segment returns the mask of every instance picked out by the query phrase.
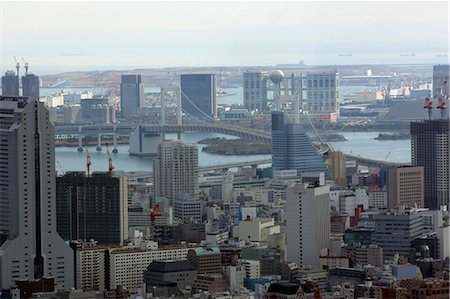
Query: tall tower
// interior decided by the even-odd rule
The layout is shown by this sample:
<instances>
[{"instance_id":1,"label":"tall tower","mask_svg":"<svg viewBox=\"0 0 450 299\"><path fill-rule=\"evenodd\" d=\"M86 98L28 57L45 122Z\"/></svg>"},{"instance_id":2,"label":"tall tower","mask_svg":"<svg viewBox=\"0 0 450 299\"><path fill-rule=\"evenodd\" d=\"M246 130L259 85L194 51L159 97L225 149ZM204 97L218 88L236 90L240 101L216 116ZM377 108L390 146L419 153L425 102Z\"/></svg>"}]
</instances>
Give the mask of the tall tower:
<instances>
[{"instance_id":1,"label":"tall tower","mask_svg":"<svg viewBox=\"0 0 450 299\"><path fill-rule=\"evenodd\" d=\"M213 74L183 74L180 76L181 96L182 109L188 114L197 118L217 118L216 85L216 76Z\"/></svg>"},{"instance_id":2,"label":"tall tower","mask_svg":"<svg viewBox=\"0 0 450 299\"><path fill-rule=\"evenodd\" d=\"M182 199L187 198L192 199L197 195L198 183L198 150L196 145L186 144L179 141L164 141L159 144L158 151L158 156L154 161L154 188L156 197L165 197L171 202L176 199Z\"/></svg>"},{"instance_id":3,"label":"tall tower","mask_svg":"<svg viewBox=\"0 0 450 299\"><path fill-rule=\"evenodd\" d=\"M308 73L306 76L306 108L311 113L339 113L339 101L338 103L340 86L339 80L340 76L335 70L331 72L321 73Z\"/></svg>"},{"instance_id":4,"label":"tall tower","mask_svg":"<svg viewBox=\"0 0 450 299\"><path fill-rule=\"evenodd\" d=\"M243 77L244 107L250 111L255 110L261 111L266 110L267 106L267 74L260 71L254 71L252 72L244 72Z\"/></svg>"},{"instance_id":5,"label":"tall tower","mask_svg":"<svg viewBox=\"0 0 450 299\"><path fill-rule=\"evenodd\" d=\"M44 277L53 276L58 289L67 289L74 286L73 267L73 252L57 233L56 223L55 178L54 130L52 125L49 121L49 113L42 103L35 99L28 99L24 97L7 97L1 96L0 103L2 110L0 117L0 167L2 171L0 178L0 232L7 238L0 246L0 288L9 288L14 285L15 281L37 279Z\"/></svg>"},{"instance_id":6,"label":"tall tower","mask_svg":"<svg viewBox=\"0 0 450 299\"><path fill-rule=\"evenodd\" d=\"M330 151L329 154L329 166L331 175L331 179L333 180L335 184L340 186L344 186L347 184L346 171L346 157L342 152L338 151Z\"/></svg>"},{"instance_id":7,"label":"tall tower","mask_svg":"<svg viewBox=\"0 0 450 299\"><path fill-rule=\"evenodd\" d=\"M2 75L2 95L5 96L19 96L19 85L18 76L12 71L7 71L3 77Z\"/></svg>"},{"instance_id":8,"label":"tall tower","mask_svg":"<svg viewBox=\"0 0 450 299\"><path fill-rule=\"evenodd\" d=\"M274 171L285 170L296 170L298 175L307 172L324 172L328 175L328 170L323 160L319 155L306 134L305 130L301 124L290 124L283 112L273 111L272 114L272 165Z\"/></svg>"},{"instance_id":9,"label":"tall tower","mask_svg":"<svg viewBox=\"0 0 450 299\"><path fill-rule=\"evenodd\" d=\"M448 205L450 196L449 187L449 119L437 119L433 120L427 120L410 123L411 141L411 160L413 166L423 166L424 184L424 206L433 209L438 209L440 205Z\"/></svg>"},{"instance_id":10,"label":"tall tower","mask_svg":"<svg viewBox=\"0 0 450 299\"><path fill-rule=\"evenodd\" d=\"M127 184L126 177L121 177L111 176L105 172L94 172L92 176L88 176L83 172L70 172L56 179L57 206L57 229L62 238L66 240L88 240L92 239L104 244L123 244L128 238L128 215L127 192Z\"/></svg>"},{"instance_id":11,"label":"tall tower","mask_svg":"<svg viewBox=\"0 0 450 299\"><path fill-rule=\"evenodd\" d=\"M121 78L120 92L121 94L121 117L126 118L127 116L136 114L138 112L138 108L143 107L144 103L144 87L142 83L141 75L122 75Z\"/></svg>"},{"instance_id":12,"label":"tall tower","mask_svg":"<svg viewBox=\"0 0 450 299\"><path fill-rule=\"evenodd\" d=\"M329 186L321 186L311 185L300 183L291 188L287 189L286 210L286 226L287 252L288 260L295 262L300 266L311 266L314 268L319 268L319 258L321 249L330 248L330 235L329 192Z\"/></svg>"},{"instance_id":13,"label":"tall tower","mask_svg":"<svg viewBox=\"0 0 450 299\"><path fill-rule=\"evenodd\" d=\"M40 96L40 81L39 77L33 74L28 74L28 73L24 76L22 76L22 88L23 96L28 98L32 100L39 100Z\"/></svg>"}]
</instances>

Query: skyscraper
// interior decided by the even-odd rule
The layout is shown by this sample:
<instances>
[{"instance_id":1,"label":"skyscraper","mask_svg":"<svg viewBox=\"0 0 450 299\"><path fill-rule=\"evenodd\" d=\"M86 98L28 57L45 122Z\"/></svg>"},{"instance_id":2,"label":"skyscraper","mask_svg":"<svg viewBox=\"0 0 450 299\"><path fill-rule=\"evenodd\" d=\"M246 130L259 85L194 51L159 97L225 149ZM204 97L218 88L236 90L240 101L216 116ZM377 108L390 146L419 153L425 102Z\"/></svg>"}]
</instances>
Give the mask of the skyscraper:
<instances>
[{"instance_id":1,"label":"skyscraper","mask_svg":"<svg viewBox=\"0 0 450 299\"><path fill-rule=\"evenodd\" d=\"M290 124L283 112L275 111L272 114L272 165L274 171L283 170L296 170L298 175L307 172L324 172L328 175L328 170L324 162L310 141L302 125L300 124Z\"/></svg>"},{"instance_id":2,"label":"skyscraper","mask_svg":"<svg viewBox=\"0 0 450 299\"><path fill-rule=\"evenodd\" d=\"M2 95L5 96L19 96L19 80L17 75L12 71L7 71L3 77L2 75Z\"/></svg>"},{"instance_id":3,"label":"skyscraper","mask_svg":"<svg viewBox=\"0 0 450 299\"><path fill-rule=\"evenodd\" d=\"M410 208L415 206L422 207L424 206L424 171L422 166L408 166L398 167L394 166L388 168L388 182L387 186L388 190L388 208L391 209L403 206Z\"/></svg>"},{"instance_id":4,"label":"skyscraper","mask_svg":"<svg viewBox=\"0 0 450 299\"><path fill-rule=\"evenodd\" d=\"M243 75L243 81L244 103L244 107L249 110L256 110L261 111L266 109L267 103L267 74L260 71L256 71L254 72L245 72Z\"/></svg>"},{"instance_id":5,"label":"skyscraper","mask_svg":"<svg viewBox=\"0 0 450 299\"><path fill-rule=\"evenodd\" d=\"M294 187L287 189L286 210L286 225L287 253L288 261L296 262L300 266L306 266L310 265L314 268L319 268L319 262L320 250L326 248L330 248L330 218L329 187L325 185L321 186L298 183Z\"/></svg>"},{"instance_id":6,"label":"skyscraper","mask_svg":"<svg viewBox=\"0 0 450 299\"><path fill-rule=\"evenodd\" d=\"M444 96L444 97L450 95L450 84L449 80L450 74L450 67L447 63L447 65L437 65L433 66L433 96L442 94L441 93L441 88L443 85L443 88L442 92ZM442 84L446 81L447 83L444 85Z\"/></svg>"},{"instance_id":7,"label":"skyscraper","mask_svg":"<svg viewBox=\"0 0 450 299\"><path fill-rule=\"evenodd\" d=\"M58 234L56 226L55 181L54 129L49 120L49 113L42 103L35 99L28 99L24 97L7 97L1 96L0 103L2 110L0 117L0 169L2 169L0 177L0 232L8 237L0 246L0 288L11 288L16 280L25 280L38 279L44 277L53 276L59 289L67 289L74 286L73 269L73 252Z\"/></svg>"},{"instance_id":8,"label":"skyscraper","mask_svg":"<svg viewBox=\"0 0 450 299\"><path fill-rule=\"evenodd\" d=\"M27 74L24 76L22 76L22 88L23 96L28 98L31 99L39 100L40 96L40 81L39 77L33 74Z\"/></svg>"},{"instance_id":9,"label":"skyscraper","mask_svg":"<svg viewBox=\"0 0 450 299\"><path fill-rule=\"evenodd\" d=\"M217 117L216 88L216 78L214 74L184 74L180 76L181 86L181 98L183 111L192 116L198 118L213 118Z\"/></svg>"},{"instance_id":10,"label":"skyscraper","mask_svg":"<svg viewBox=\"0 0 450 299\"><path fill-rule=\"evenodd\" d=\"M121 78L120 92L121 94L121 117L125 118L138 112L138 108L143 107L144 101L144 87L142 83L141 75L122 75Z\"/></svg>"},{"instance_id":11,"label":"skyscraper","mask_svg":"<svg viewBox=\"0 0 450 299\"><path fill-rule=\"evenodd\" d=\"M98 172L93 173L92 176L88 176L83 172L70 172L62 176L57 178L56 183L57 205L57 229L62 238L66 240L94 240L104 244L122 244L128 237L128 215L127 192L127 182L125 177L121 177L109 176L108 173Z\"/></svg>"},{"instance_id":12,"label":"skyscraper","mask_svg":"<svg viewBox=\"0 0 450 299\"><path fill-rule=\"evenodd\" d=\"M306 109L311 113L339 113L339 91L340 87L339 80L339 73L332 71L334 72L318 73L308 73L306 76Z\"/></svg>"},{"instance_id":13,"label":"skyscraper","mask_svg":"<svg viewBox=\"0 0 450 299\"><path fill-rule=\"evenodd\" d=\"M343 186L347 184L346 171L346 157L342 152L338 151L331 151L333 152L329 152L329 165L331 178L334 182L336 185Z\"/></svg>"},{"instance_id":14,"label":"skyscraper","mask_svg":"<svg viewBox=\"0 0 450 299\"><path fill-rule=\"evenodd\" d=\"M171 201L182 198L193 198L197 195L198 183L198 151L196 145L186 144L179 141L162 141L158 147L158 156L154 161L153 165L154 169L154 188L156 197L165 197Z\"/></svg>"},{"instance_id":15,"label":"skyscraper","mask_svg":"<svg viewBox=\"0 0 450 299\"><path fill-rule=\"evenodd\" d=\"M426 208L436 209L441 205L448 205L450 196L449 187L449 119L437 119L435 120L429 120L414 122L410 123L411 141L411 158L413 166L423 166L424 170L424 204Z\"/></svg>"}]
</instances>

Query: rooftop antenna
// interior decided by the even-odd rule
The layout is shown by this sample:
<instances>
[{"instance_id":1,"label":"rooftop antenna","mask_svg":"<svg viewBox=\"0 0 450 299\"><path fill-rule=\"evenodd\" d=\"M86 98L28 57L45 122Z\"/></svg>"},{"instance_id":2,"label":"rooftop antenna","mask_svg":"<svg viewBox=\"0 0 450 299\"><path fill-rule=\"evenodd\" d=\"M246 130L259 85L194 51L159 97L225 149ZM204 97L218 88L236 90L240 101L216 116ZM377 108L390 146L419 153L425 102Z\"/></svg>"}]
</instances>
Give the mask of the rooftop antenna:
<instances>
[{"instance_id":1,"label":"rooftop antenna","mask_svg":"<svg viewBox=\"0 0 450 299\"><path fill-rule=\"evenodd\" d=\"M87 176L90 176L91 159L90 155L87 148L86 147L86 152L87 164L86 162L87 170Z\"/></svg>"},{"instance_id":2,"label":"rooftop antenna","mask_svg":"<svg viewBox=\"0 0 450 299\"><path fill-rule=\"evenodd\" d=\"M428 110L428 114L429 120L431 120L432 110L433 106L432 101L428 98L425 99L424 108Z\"/></svg>"},{"instance_id":3,"label":"rooftop antenna","mask_svg":"<svg viewBox=\"0 0 450 299\"><path fill-rule=\"evenodd\" d=\"M24 64L25 71L25 75L29 74L28 73L28 70L29 66L28 62L25 61L23 57L22 56L22 60Z\"/></svg>"}]
</instances>

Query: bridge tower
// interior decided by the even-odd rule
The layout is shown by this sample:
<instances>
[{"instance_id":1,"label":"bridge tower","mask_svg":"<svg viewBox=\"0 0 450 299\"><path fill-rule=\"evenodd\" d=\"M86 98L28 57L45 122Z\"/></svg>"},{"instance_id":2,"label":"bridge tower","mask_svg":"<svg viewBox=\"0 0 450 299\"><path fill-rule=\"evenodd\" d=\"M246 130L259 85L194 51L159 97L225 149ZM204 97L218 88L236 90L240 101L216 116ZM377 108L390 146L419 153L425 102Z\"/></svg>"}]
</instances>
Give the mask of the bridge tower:
<instances>
[{"instance_id":1,"label":"bridge tower","mask_svg":"<svg viewBox=\"0 0 450 299\"><path fill-rule=\"evenodd\" d=\"M79 126L78 129L79 134L78 135L78 147L77 151L80 152L82 152L83 151L82 142L83 137L82 132L82 126Z\"/></svg>"}]
</instances>

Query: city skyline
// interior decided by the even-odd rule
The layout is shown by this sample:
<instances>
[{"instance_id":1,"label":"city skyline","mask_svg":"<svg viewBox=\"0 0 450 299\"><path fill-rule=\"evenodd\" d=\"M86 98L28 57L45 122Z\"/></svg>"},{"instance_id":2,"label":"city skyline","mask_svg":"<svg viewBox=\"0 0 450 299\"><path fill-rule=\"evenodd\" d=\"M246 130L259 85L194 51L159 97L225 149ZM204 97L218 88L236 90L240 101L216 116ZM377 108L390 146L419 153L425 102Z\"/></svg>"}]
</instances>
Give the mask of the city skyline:
<instances>
[{"instance_id":1,"label":"city skyline","mask_svg":"<svg viewBox=\"0 0 450 299\"><path fill-rule=\"evenodd\" d=\"M120 2L16 2L3 1L1 5L2 46L1 51L1 73L5 72L13 62L13 56L27 58L34 72L54 72L64 67L68 70L85 70L112 68L119 69L141 67L240 65L268 65L280 63L298 64L302 59L308 65L331 64L395 63L445 63L449 58L435 56L448 54L448 1L423 2L411 1L385 2L354 1L316 2L284 2L278 3L256 2L134 2L130 3ZM23 50L30 45L34 45L32 55ZM20 16L25 22L16 22L16 16ZM129 47L134 44L140 47Z\"/></svg>"}]
</instances>

